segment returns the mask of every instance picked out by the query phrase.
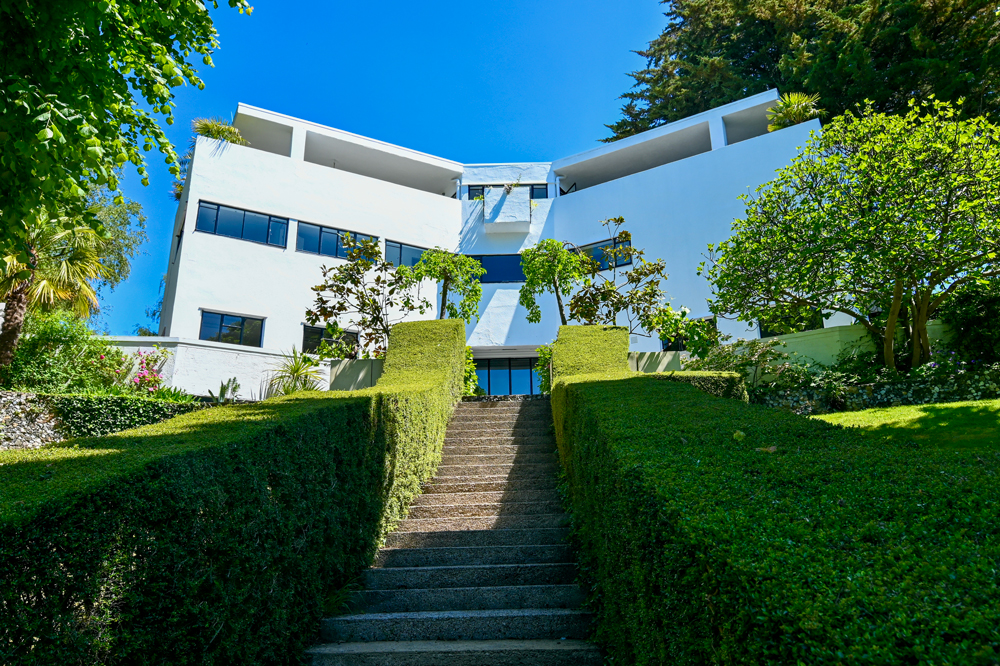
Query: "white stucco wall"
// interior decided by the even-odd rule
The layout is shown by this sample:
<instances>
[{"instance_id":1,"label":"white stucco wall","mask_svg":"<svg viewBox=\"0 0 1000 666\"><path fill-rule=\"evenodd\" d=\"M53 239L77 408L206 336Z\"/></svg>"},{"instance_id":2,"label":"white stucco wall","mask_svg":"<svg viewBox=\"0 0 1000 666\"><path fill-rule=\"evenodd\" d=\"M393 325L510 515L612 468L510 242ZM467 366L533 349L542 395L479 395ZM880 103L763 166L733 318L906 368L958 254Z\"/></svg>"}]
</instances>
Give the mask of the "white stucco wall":
<instances>
[{"instance_id":1,"label":"white stucco wall","mask_svg":"<svg viewBox=\"0 0 1000 666\"><path fill-rule=\"evenodd\" d=\"M461 221L461 204L454 199L271 153L199 138L185 208L186 215L182 235L183 239L179 259L172 252L172 279L167 291L172 303L160 333L169 336L197 340L202 309L264 318L263 348L289 351L292 346L301 347L305 311L315 300L311 287L322 282L321 267L345 262L340 259L295 251L298 220L364 234L423 247L457 248ZM286 249L195 231L195 226L199 200L289 218L288 241Z\"/></svg>"}]
</instances>

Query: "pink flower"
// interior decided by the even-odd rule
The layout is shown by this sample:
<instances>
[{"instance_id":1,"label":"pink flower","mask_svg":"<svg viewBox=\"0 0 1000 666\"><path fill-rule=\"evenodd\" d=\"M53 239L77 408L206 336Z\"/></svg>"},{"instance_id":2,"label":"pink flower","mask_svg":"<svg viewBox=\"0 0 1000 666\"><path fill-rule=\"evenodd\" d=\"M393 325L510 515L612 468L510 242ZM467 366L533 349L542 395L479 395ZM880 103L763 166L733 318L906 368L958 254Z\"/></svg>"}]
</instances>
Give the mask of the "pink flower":
<instances>
[{"instance_id":1,"label":"pink flower","mask_svg":"<svg viewBox=\"0 0 1000 666\"><path fill-rule=\"evenodd\" d=\"M115 372L117 374L118 374L122 371L120 369L116 369Z\"/></svg>"},{"instance_id":2,"label":"pink flower","mask_svg":"<svg viewBox=\"0 0 1000 666\"><path fill-rule=\"evenodd\" d=\"M100 355L99 359L100 358L101 359L105 359L105 355Z\"/></svg>"}]
</instances>

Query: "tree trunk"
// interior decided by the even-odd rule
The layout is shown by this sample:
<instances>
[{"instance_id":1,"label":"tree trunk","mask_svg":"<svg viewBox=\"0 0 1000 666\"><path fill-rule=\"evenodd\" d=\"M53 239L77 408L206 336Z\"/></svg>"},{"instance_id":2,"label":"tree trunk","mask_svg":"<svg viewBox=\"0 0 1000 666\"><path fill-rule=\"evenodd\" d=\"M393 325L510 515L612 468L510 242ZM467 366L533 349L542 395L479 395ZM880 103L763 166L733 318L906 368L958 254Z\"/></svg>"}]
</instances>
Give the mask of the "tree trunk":
<instances>
[{"instance_id":1,"label":"tree trunk","mask_svg":"<svg viewBox=\"0 0 1000 666\"><path fill-rule=\"evenodd\" d=\"M558 282L558 278L554 278L553 285L562 326L563 325L568 325L564 311L563 301Z\"/></svg>"},{"instance_id":2,"label":"tree trunk","mask_svg":"<svg viewBox=\"0 0 1000 666\"><path fill-rule=\"evenodd\" d=\"M0 368L5 368L12 363L22 330L28 303L28 294L31 278L11 291L6 299L2 327L0 327Z\"/></svg>"},{"instance_id":3,"label":"tree trunk","mask_svg":"<svg viewBox=\"0 0 1000 666\"><path fill-rule=\"evenodd\" d=\"M449 281L447 278L442 281L442 291L439 316L439 319L444 319L445 315L447 302L449 286Z\"/></svg>"},{"instance_id":4,"label":"tree trunk","mask_svg":"<svg viewBox=\"0 0 1000 666\"><path fill-rule=\"evenodd\" d=\"M911 338L912 349L911 362L911 369L918 367L929 359L929 340L926 328L930 297L924 297L918 294L914 297L914 308Z\"/></svg>"},{"instance_id":5,"label":"tree trunk","mask_svg":"<svg viewBox=\"0 0 1000 666\"><path fill-rule=\"evenodd\" d=\"M896 371L894 351L894 340L897 321L902 304L902 296L903 286L901 281L897 281L894 286L893 297L885 329L883 343L883 355L885 366L892 371Z\"/></svg>"}]
</instances>

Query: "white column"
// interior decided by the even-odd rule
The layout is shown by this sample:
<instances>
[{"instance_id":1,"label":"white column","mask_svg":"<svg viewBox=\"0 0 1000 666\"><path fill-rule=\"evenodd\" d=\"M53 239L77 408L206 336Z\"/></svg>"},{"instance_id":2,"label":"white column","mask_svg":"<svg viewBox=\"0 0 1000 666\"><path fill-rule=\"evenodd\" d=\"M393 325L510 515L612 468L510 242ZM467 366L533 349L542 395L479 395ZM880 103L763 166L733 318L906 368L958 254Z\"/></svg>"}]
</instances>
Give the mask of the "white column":
<instances>
[{"instance_id":1,"label":"white column","mask_svg":"<svg viewBox=\"0 0 1000 666\"><path fill-rule=\"evenodd\" d=\"M290 157L295 160L304 161L304 157L307 131L304 127L293 126L292 133Z\"/></svg>"},{"instance_id":2,"label":"white column","mask_svg":"<svg viewBox=\"0 0 1000 666\"><path fill-rule=\"evenodd\" d=\"M722 115L709 119L709 125L712 151L718 149L727 145L725 125Z\"/></svg>"}]
</instances>

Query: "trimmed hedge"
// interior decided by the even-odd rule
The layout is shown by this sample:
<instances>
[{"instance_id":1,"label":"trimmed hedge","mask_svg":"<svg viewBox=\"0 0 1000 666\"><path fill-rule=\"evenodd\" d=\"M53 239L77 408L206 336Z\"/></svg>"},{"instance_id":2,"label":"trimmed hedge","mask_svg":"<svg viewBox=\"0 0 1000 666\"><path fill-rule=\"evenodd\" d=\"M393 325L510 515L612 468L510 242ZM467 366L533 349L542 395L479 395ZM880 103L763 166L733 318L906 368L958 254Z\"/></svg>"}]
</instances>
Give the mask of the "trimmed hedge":
<instances>
[{"instance_id":1,"label":"trimmed hedge","mask_svg":"<svg viewBox=\"0 0 1000 666\"><path fill-rule=\"evenodd\" d=\"M711 396L693 387L644 375L605 380L591 375L559 378L552 397L560 455L564 461L577 541L598 615L598 637L617 664L999 664L1000 655L1000 453L993 451L955 452L897 444L769 408Z\"/></svg>"},{"instance_id":2,"label":"trimmed hedge","mask_svg":"<svg viewBox=\"0 0 1000 666\"><path fill-rule=\"evenodd\" d=\"M90 437L108 434L152 424L205 407L202 402L178 403L130 396L74 395L38 395L39 400L49 405L59 420L61 434L67 437Z\"/></svg>"},{"instance_id":3,"label":"trimmed hedge","mask_svg":"<svg viewBox=\"0 0 1000 666\"><path fill-rule=\"evenodd\" d=\"M657 373L653 375L658 379L689 384L709 394L724 398L731 398L745 402L749 401L748 392L742 375L734 372L675 371L673 372Z\"/></svg>"},{"instance_id":4,"label":"trimmed hedge","mask_svg":"<svg viewBox=\"0 0 1000 666\"><path fill-rule=\"evenodd\" d=\"M610 376L633 375L628 366L629 338L628 329L622 327L565 325L559 327L557 339L553 344L553 381L569 376L596 373L602 373Z\"/></svg>"},{"instance_id":5,"label":"trimmed hedge","mask_svg":"<svg viewBox=\"0 0 1000 666\"><path fill-rule=\"evenodd\" d=\"M28 452L0 452L0 664L239 664L243 665L299 663L306 643L315 635L326 597L349 582L370 564L381 540L437 466L448 420L463 387L464 329L460 322L450 320L399 324L393 329L385 372L376 387L352 393L304 392L255 404L227 406L186 414L162 423L105 437L77 440Z\"/></svg>"}]
</instances>

